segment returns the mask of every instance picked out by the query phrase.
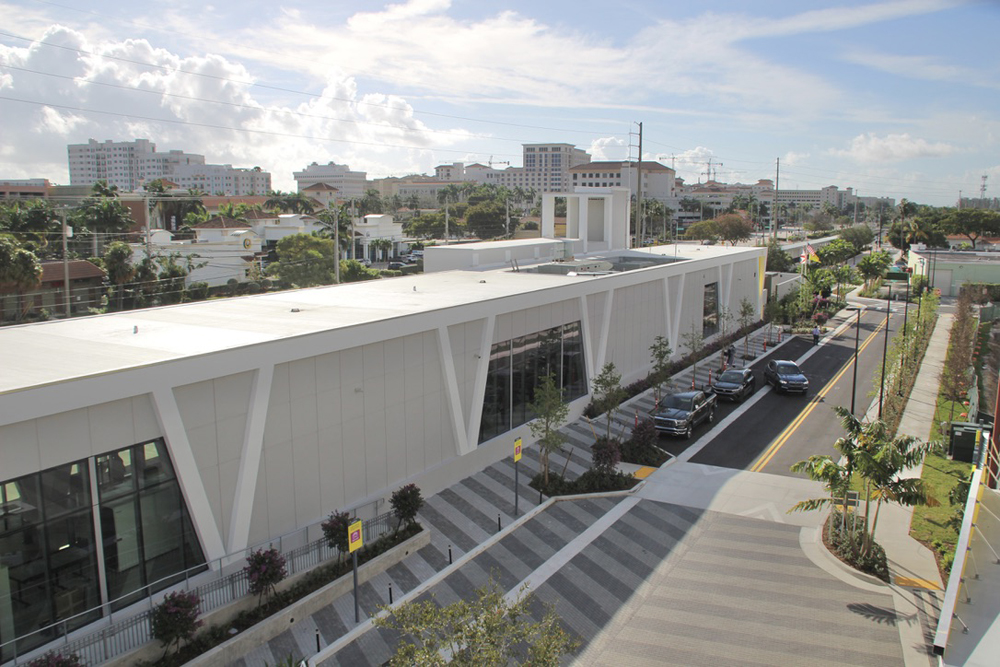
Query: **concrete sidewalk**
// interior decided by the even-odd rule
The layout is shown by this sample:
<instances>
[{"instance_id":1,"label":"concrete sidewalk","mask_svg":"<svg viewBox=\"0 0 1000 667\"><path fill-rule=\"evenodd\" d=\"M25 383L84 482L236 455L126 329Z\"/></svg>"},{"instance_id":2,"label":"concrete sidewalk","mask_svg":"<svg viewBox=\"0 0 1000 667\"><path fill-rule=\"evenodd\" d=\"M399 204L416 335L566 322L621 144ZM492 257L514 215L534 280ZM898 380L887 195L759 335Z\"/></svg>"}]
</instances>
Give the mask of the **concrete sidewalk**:
<instances>
[{"instance_id":1,"label":"concrete sidewalk","mask_svg":"<svg viewBox=\"0 0 1000 667\"><path fill-rule=\"evenodd\" d=\"M429 498L419 520L431 531L432 543L360 588L362 624L353 623L353 597L348 594L321 612L305 618L235 664L245 667L273 664L289 656L313 656L312 664L379 664L391 654L394 637L370 628L369 619L388 601L387 591L396 588L395 603L434 594L442 605L469 595L494 573L508 591L529 580L540 601L555 604L567 628L585 642L574 661L584 664L620 664L619 660L711 664L734 659L771 664L854 664L931 665L926 630L933 628L938 608L934 586L941 586L932 554L907 536L911 511L889 505L882 507L877 539L885 546L895 580L891 586L865 579L839 562L823 548L819 535L820 513L785 514L794 502L823 494L821 484L809 480L693 464L686 455L655 471L632 495L560 501L536 508L538 497L526 484L540 468L536 448L527 448L521 461L519 514L512 507L513 464L505 459ZM936 327L900 431L927 438L944 350L950 318ZM566 477L575 478L588 467L593 433L587 419L564 426L570 452ZM625 431L652 406L651 390L626 402L615 418L614 431ZM696 378L690 367L671 379L676 388L708 384L708 368L718 369L718 354L700 363ZM764 345L767 327L750 334L750 354L757 358L774 347ZM850 316L831 323L837 330L850 324ZM324 648L316 654L317 632Z\"/></svg>"}]
</instances>

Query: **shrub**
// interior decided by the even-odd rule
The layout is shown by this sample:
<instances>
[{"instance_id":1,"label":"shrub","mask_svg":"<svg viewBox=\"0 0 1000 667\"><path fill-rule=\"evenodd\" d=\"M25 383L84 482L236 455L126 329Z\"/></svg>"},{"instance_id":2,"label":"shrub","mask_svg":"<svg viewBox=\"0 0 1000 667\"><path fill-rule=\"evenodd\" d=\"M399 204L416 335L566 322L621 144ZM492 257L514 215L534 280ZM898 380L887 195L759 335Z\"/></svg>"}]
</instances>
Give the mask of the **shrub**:
<instances>
[{"instance_id":1,"label":"shrub","mask_svg":"<svg viewBox=\"0 0 1000 667\"><path fill-rule=\"evenodd\" d=\"M663 464L667 455L657 447L659 436L652 419L645 419L637 424L632 430L631 438L621 446L621 460L632 463L657 467Z\"/></svg>"},{"instance_id":2,"label":"shrub","mask_svg":"<svg viewBox=\"0 0 1000 667\"><path fill-rule=\"evenodd\" d=\"M285 557L276 548L272 547L266 550L262 549L251 552L247 559L247 565L243 568L249 580L249 592L258 596L258 607L262 598L274 592L276 585L282 581L287 574Z\"/></svg>"},{"instance_id":3,"label":"shrub","mask_svg":"<svg viewBox=\"0 0 1000 667\"><path fill-rule=\"evenodd\" d=\"M196 631L203 623L198 619L200 600L196 592L175 592L167 595L162 602L153 609L150 622L152 635L165 647L165 656L172 644L178 649L182 641L190 641Z\"/></svg>"},{"instance_id":4,"label":"shrub","mask_svg":"<svg viewBox=\"0 0 1000 667\"><path fill-rule=\"evenodd\" d=\"M411 483L404 486L392 494L390 501L390 505L398 521L396 529L398 531L404 520L408 526L415 521L416 517L424 502L419 489L416 485Z\"/></svg>"},{"instance_id":5,"label":"shrub","mask_svg":"<svg viewBox=\"0 0 1000 667\"><path fill-rule=\"evenodd\" d=\"M76 654L71 654L67 656L54 652L50 652L29 662L27 667L83 667L84 664Z\"/></svg>"},{"instance_id":6,"label":"shrub","mask_svg":"<svg viewBox=\"0 0 1000 667\"><path fill-rule=\"evenodd\" d=\"M614 471L621 459L621 452L620 443L615 439L602 436L598 438L594 445L591 448L593 465L596 470L609 473Z\"/></svg>"},{"instance_id":7,"label":"shrub","mask_svg":"<svg viewBox=\"0 0 1000 667\"><path fill-rule=\"evenodd\" d=\"M327 520L322 523L321 527L328 544L332 548L337 549L339 553L338 560L348 551L349 547L348 527L350 523L350 515L346 512L340 512L334 511Z\"/></svg>"}]
</instances>

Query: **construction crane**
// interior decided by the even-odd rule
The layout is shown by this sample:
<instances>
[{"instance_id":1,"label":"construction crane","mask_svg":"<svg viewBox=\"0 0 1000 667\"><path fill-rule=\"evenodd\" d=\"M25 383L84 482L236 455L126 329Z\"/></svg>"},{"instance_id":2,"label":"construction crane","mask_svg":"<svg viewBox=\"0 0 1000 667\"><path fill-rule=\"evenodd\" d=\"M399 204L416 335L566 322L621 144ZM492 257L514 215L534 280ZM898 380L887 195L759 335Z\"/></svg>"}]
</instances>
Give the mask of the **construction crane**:
<instances>
[{"instance_id":1,"label":"construction crane","mask_svg":"<svg viewBox=\"0 0 1000 667\"><path fill-rule=\"evenodd\" d=\"M488 161L489 168L493 168L494 163L495 164L500 165L505 165L509 166L511 162L507 161L495 161L493 160L493 156L491 155Z\"/></svg>"}]
</instances>

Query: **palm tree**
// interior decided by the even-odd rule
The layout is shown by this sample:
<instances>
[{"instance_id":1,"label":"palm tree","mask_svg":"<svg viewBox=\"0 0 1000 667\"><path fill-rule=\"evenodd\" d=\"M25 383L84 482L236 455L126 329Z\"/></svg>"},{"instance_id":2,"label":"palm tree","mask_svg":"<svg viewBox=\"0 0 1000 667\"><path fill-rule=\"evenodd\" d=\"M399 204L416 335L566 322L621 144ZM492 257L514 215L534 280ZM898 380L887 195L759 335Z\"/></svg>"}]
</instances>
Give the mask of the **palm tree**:
<instances>
[{"instance_id":1,"label":"palm tree","mask_svg":"<svg viewBox=\"0 0 1000 667\"><path fill-rule=\"evenodd\" d=\"M391 239L383 238L374 238L369 244L376 252L382 259L387 259L393 248L393 242Z\"/></svg>"},{"instance_id":2,"label":"palm tree","mask_svg":"<svg viewBox=\"0 0 1000 667\"><path fill-rule=\"evenodd\" d=\"M123 308L124 285L130 281L135 274L135 267L131 264L132 254L131 248L125 243L118 240L109 245L104 256L105 269L111 282L116 285L117 298L119 311Z\"/></svg>"}]
</instances>

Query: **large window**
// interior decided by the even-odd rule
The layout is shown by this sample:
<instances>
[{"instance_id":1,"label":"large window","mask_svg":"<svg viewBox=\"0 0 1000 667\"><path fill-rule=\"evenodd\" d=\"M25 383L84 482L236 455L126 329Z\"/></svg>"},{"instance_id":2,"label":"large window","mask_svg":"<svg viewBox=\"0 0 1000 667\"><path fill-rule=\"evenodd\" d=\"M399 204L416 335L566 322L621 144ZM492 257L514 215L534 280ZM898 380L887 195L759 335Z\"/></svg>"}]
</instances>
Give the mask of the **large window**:
<instances>
[{"instance_id":1,"label":"large window","mask_svg":"<svg viewBox=\"0 0 1000 667\"><path fill-rule=\"evenodd\" d=\"M718 283L705 284L703 307L703 337L707 338L719 331L719 310Z\"/></svg>"},{"instance_id":2,"label":"large window","mask_svg":"<svg viewBox=\"0 0 1000 667\"><path fill-rule=\"evenodd\" d=\"M163 441L156 440L0 483L0 644L35 632L17 644L20 654L53 639L52 631L34 632L64 619L71 630L99 618L102 601L110 601L115 610L174 583L185 570L205 563ZM14 645L6 646L0 660L12 658ZM101 569L107 586L101 589Z\"/></svg>"},{"instance_id":3,"label":"large window","mask_svg":"<svg viewBox=\"0 0 1000 667\"><path fill-rule=\"evenodd\" d=\"M552 374L568 402L586 394L587 388L580 323L576 322L492 345L481 421L479 442L486 441L534 418L529 406L534 399L535 388L545 376Z\"/></svg>"}]
</instances>

